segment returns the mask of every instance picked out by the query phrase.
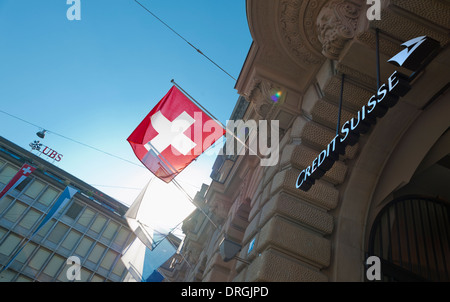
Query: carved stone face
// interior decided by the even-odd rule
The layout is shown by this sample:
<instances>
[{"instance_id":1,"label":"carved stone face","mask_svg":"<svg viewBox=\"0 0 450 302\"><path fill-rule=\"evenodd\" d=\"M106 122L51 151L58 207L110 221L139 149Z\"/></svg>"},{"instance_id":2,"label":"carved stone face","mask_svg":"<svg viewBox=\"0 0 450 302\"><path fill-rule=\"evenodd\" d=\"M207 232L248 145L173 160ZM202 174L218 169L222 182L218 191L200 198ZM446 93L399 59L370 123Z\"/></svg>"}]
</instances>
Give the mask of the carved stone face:
<instances>
[{"instance_id":1,"label":"carved stone face","mask_svg":"<svg viewBox=\"0 0 450 302\"><path fill-rule=\"evenodd\" d=\"M340 22L334 13L332 8L326 7L320 12L317 20L317 24L319 35L319 40L323 46L323 54L328 57L335 52L334 50L341 47L342 43L338 36L338 31L337 26ZM336 58L333 54L332 58Z\"/></svg>"},{"instance_id":2,"label":"carved stone face","mask_svg":"<svg viewBox=\"0 0 450 302\"><path fill-rule=\"evenodd\" d=\"M318 39L322 44L323 47L322 52L325 56L331 59L338 59L340 53L348 41L353 38L356 30L360 9L356 4L347 0L335 0L328 3L320 12L317 19L317 27L319 35Z\"/></svg>"}]
</instances>

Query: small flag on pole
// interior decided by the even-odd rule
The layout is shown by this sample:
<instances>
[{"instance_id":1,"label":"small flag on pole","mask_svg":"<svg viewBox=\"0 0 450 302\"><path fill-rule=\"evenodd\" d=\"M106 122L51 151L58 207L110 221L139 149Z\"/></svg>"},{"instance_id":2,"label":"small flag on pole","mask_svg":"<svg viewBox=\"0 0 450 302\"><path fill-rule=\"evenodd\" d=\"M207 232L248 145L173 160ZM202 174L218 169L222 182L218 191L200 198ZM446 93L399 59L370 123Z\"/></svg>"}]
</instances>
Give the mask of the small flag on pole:
<instances>
[{"instance_id":1,"label":"small flag on pole","mask_svg":"<svg viewBox=\"0 0 450 302\"><path fill-rule=\"evenodd\" d=\"M148 187L153 179L151 179L140 193L136 199L126 213L125 216L128 224L131 229L144 245L146 245L151 251L154 247L153 230L146 225L140 221L140 215L142 215L142 209L140 212L141 205L146 192Z\"/></svg>"},{"instance_id":2,"label":"small flag on pole","mask_svg":"<svg viewBox=\"0 0 450 302\"><path fill-rule=\"evenodd\" d=\"M5 187L3 189L0 193L0 199L9 192L13 190L24 180L37 168L27 164L23 164L21 168Z\"/></svg>"},{"instance_id":3,"label":"small flag on pole","mask_svg":"<svg viewBox=\"0 0 450 302\"><path fill-rule=\"evenodd\" d=\"M201 154L205 151L226 133L225 129L217 122L210 117L179 90L175 85L170 90L150 112L127 139L137 157L155 176L168 183Z\"/></svg>"},{"instance_id":4,"label":"small flag on pole","mask_svg":"<svg viewBox=\"0 0 450 302\"><path fill-rule=\"evenodd\" d=\"M59 209L65 206L73 197L78 191L78 190L72 187L68 186L67 186L58 199L51 208L47 214L35 230L32 235L33 236L50 220L54 217L58 210Z\"/></svg>"},{"instance_id":5,"label":"small flag on pole","mask_svg":"<svg viewBox=\"0 0 450 302\"><path fill-rule=\"evenodd\" d=\"M147 247L138 237L130 245L121 258L121 260L127 269L129 273L125 278L123 282L149 282L162 281L158 272L158 268L161 266L171 257L177 252L177 246L166 236L156 249L152 250Z\"/></svg>"}]
</instances>

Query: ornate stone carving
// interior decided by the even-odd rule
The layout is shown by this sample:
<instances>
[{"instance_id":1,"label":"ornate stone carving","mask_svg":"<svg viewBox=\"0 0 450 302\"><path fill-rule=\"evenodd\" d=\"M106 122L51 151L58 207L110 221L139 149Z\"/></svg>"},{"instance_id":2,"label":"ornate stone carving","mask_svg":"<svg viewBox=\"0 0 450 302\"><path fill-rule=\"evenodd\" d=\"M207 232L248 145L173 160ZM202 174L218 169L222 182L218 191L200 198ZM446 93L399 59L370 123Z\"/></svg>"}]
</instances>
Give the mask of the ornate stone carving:
<instances>
[{"instance_id":1,"label":"ornate stone carving","mask_svg":"<svg viewBox=\"0 0 450 302\"><path fill-rule=\"evenodd\" d=\"M254 104L255 110L259 116L263 119L267 119L273 109L273 102L270 101L271 91L275 88L274 84L264 80L258 79L254 79L255 84L254 88L248 96L248 100Z\"/></svg>"},{"instance_id":2,"label":"ornate stone carving","mask_svg":"<svg viewBox=\"0 0 450 302\"><path fill-rule=\"evenodd\" d=\"M348 0L332 0L323 7L318 16L317 21L317 27L319 35L319 41L323 44L322 53L329 59L337 60L348 41L354 37L357 28L358 20L361 10L361 5L356 2Z\"/></svg>"},{"instance_id":3,"label":"ornate stone carving","mask_svg":"<svg viewBox=\"0 0 450 302\"><path fill-rule=\"evenodd\" d=\"M311 32L316 30L313 27L314 10L319 6L319 2L323 2L325 0L316 0L307 2L308 8L305 10L305 5L302 0L282 0L280 3L280 12L279 16L280 30L280 36L282 40L282 44L293 58L302 65L308 65L321 63L322 59L319 52L314 49L319 45L315 34L311 34Z\"/></svg>"}]
</instances>

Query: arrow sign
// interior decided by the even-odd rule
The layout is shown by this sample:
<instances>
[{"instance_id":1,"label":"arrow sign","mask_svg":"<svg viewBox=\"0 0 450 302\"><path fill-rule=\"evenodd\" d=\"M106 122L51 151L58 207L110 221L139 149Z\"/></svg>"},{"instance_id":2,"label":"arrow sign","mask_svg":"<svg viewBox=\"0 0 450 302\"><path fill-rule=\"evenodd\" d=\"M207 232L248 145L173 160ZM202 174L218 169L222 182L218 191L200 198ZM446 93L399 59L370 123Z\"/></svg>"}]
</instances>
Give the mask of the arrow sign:
<instances>
[{"instance_id":1,"label":"arrow sign","mask_svg":"<svg viewBox=\"0 0 450 302\"><path fill-rule=\"evenodd\" d=\"M406 68L414 71L418 69L425 58L440 46L439 42L429 37L425 36L421 36L410 40L401 45L407 48L400 52L389 60L387 61L397 66Z\"/></svg>"}]
</instances>

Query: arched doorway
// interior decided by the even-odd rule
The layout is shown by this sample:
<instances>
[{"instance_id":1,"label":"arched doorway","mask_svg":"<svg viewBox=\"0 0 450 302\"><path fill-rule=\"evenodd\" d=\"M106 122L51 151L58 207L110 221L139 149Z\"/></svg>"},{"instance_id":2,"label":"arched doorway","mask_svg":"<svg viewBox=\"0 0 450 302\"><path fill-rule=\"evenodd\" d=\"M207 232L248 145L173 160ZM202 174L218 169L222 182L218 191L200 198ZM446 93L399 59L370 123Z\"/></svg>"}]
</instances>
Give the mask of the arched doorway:
<instances>
[{"instance_id":1,"label":"arched doorway","mask_svg":"<svg viewBox=\"0 0 450 302\"><path fill-rule=\"evenodd\" d=\"M380 258L381 266L382 281L450 281L450 204L440 199L419 195L407 195L394 200L382 209L374 221L370 234L368 256L376 256Z\"/></svg>"}]
</instances>

